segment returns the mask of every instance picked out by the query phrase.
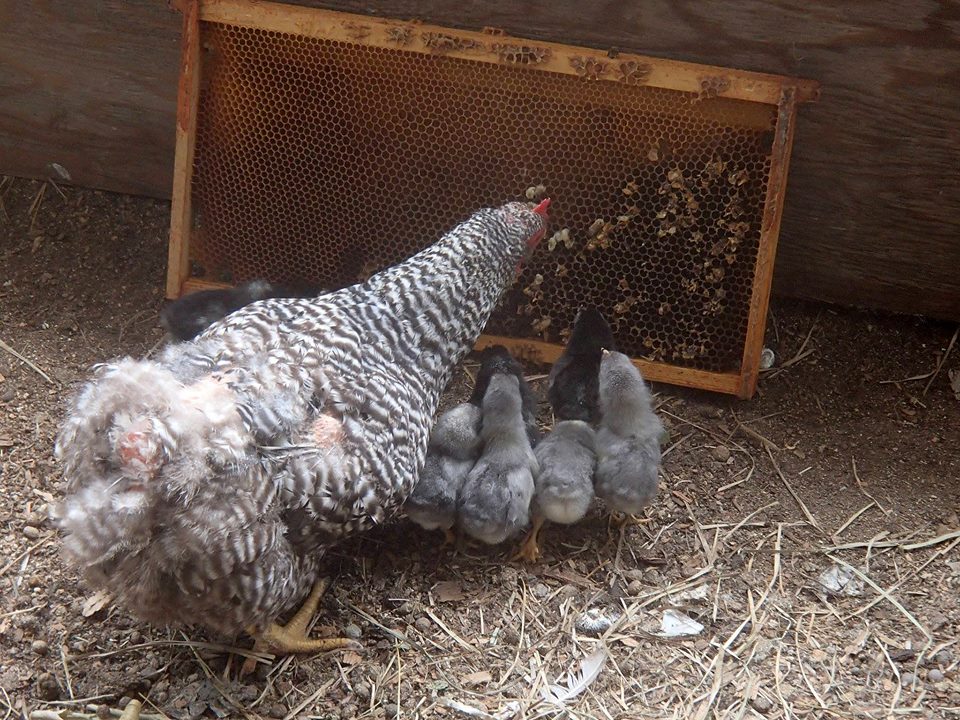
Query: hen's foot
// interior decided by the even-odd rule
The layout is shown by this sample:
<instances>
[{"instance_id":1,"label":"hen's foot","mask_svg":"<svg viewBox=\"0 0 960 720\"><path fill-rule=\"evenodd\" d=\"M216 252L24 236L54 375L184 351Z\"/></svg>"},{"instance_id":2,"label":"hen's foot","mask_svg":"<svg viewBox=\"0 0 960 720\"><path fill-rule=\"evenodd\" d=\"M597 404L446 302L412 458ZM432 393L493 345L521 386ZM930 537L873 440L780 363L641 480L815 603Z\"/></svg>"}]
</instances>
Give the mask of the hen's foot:
<instances>
[{"instance_id":1,"label":"hen's foot","mask_svg":"<svg viewBox=\"0 0 960 720\"><path fill-rule=\"evenodd\" d=\"M315 584L310 594L295 615L286 625L272 624L267 628L259 632L252 628L247 631L256 638L254 647L254 651L285 654L321 652L339 649L362 649L362 644L347 638L307 638L307 628L318 607L321 598L329 586L329 579L322 579ZM242 666L241 675L245 675L253 670L257 661L253 658L247 658Z\"/></svg>"},{"instance_id":2,"label":"hen's foot","mask_svg":"<svg viewBox=\"0 0 960 720\"><path fill-rule=\"evenodd\" d=\"M536 562L541 554L538 543L538 535L545 521L542 517L534 517L533 526L521 546L512 559L516 561L529 562Z\"/></svg>"}]
</instances>

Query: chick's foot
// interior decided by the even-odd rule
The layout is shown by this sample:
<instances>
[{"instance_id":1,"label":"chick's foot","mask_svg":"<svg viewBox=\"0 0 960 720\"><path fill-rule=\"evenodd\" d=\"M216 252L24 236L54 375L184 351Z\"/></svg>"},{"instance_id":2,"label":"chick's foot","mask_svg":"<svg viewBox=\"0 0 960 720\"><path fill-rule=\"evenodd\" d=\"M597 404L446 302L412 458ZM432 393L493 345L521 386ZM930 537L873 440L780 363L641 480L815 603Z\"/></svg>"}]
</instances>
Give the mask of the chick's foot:
<instances>
[{"instance_id":1,"label":"chick's foot","mask_svg":"<svg viewBox=\"0 0 960 720\"><path fill-rule=\"evenodd\" d=\"M444 531L445 538L441 548L456 547L457 543L457 536L455 532L450 528L445 528Z\"/></svg>"},{"instance_id":2,"label":"chick's foot","mask_svg":"<svg viewBox=\"0 0 960 720\"><path fill-rule=\"evenodd\" d=\"M533 520L533 526L518 551L513 557L514 560L525 562L535 562L539 559L541 552L538 543L538 535L545 521L543 517L535 516Z\"/></svg>"}]
</instances>

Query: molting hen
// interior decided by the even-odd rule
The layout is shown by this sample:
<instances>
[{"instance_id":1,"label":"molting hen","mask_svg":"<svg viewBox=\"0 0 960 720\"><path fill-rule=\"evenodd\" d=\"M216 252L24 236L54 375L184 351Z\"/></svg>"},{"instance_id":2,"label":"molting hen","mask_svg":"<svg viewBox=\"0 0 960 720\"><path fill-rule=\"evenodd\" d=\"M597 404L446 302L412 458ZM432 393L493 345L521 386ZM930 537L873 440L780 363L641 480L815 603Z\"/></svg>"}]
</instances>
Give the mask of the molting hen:
<instances>
[{"instance_id":1,"label":"molting hen","mask_svg":"<svg viewBox=\"0 0 960 720\"><path fill-rule=\"evenodd\" d=\"M424 463L432 418L454 367L467 353L528 252L543 237L548 200L534 209L521 202L479 211L432 246L359 285L311 299L268 299L245 307L212 326L193 341L168 347L156 361L125 359L100 366L72 403L58 438L56 452L63 466L68 492L58 511L66 552L93 586L109 589L122 604L147 621L203 625L227 634L246 629L275 652L309 651L347 646L345 639L307 640L302 612L285 629L274 622L314 588L304 609L312 611L320 597L319 562L327 546L388 519L409 494Z\"/></svg>"}]
</instances>

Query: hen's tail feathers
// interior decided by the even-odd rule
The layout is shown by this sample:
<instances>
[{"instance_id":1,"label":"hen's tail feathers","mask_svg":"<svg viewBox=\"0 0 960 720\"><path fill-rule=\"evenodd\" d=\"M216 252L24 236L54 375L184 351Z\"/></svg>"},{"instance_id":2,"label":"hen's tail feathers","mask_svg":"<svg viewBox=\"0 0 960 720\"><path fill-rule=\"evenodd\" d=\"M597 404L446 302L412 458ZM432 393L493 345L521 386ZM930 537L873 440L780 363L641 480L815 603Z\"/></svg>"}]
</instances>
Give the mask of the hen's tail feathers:
<instances>
[{"instance_id":1,"label":"hen's tail feathers","mask_svg":"<svg viewBox=\"0 0 960 720\"><path fill-rule=\"evenodd\" d=\"M242 424L233 394L226 384L208 375L187 386L178 380L170 370L155 362L126 359L98 367L94 377L73 400L54 449L63 466L68 494L58 513L59 526L66 532L66 550L83 565L90 566L148 541L151 531L150 516L159 503L181 504L196 493L213 468L241 467L250 439Z\"/></svg>"}]
</instances>

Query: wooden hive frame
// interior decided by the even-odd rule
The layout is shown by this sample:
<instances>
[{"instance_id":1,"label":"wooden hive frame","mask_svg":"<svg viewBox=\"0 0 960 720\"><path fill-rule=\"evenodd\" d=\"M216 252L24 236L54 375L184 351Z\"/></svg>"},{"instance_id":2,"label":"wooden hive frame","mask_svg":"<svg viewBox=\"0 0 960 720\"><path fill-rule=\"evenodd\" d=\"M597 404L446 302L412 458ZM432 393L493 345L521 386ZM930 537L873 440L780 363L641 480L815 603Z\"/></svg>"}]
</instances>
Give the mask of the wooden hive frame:
<instances>
[{"instance_id":1,"label":"wooden hive frame","mask_svg":"<svg viewBox=\"0 0 960 720\"><path fill-rule=\"evenodd\" d=\"M173 298L201 289L224 286L207 278L190 277L191 241L195 234L192 194L198 106L201 90L201 23L213 23L396 50L390 39L415 27L417 38L442 38L450 44L442 50L445 56L483 63L504 64L504 47L539 53L535 60L538 70L583 78L585 67L606 68L612 56L603 51L511 37L498 33L492 43L490 34L456 30L423 24L249 0L181 0L180 7L184 15L182 57L177 112L175 162L166 296ZM717 372L638 358L633 360L649 380L732 394L749 399L756 389L775 257L798 103L817 98L818 84L810 81L621 53L616 58L619 67L643 68L643 86L758 103L776 109L758 248L752 275L745 340L739 369L732 372ZM483 335L477 347L500 343L527 360L553 363L563 350L559 344L526 338ZM425 41L406 44L403 51L436 56L436 45Z\"/></svg>"}]
</instances>

